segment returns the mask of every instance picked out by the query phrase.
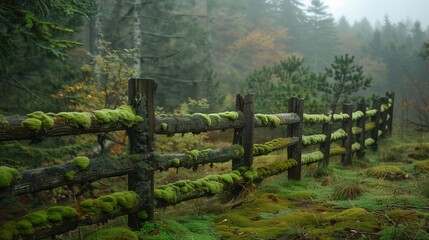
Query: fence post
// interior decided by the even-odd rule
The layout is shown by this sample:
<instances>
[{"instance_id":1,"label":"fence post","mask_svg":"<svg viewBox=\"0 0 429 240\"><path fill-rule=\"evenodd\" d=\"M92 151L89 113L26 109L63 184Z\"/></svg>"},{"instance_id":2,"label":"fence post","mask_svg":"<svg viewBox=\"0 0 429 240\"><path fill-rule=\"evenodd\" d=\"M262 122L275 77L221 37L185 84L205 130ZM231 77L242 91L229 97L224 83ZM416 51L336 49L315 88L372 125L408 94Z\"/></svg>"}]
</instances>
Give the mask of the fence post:
<instances>
[{"instance_id":1,"label":"fence post","mask_svg":"<svg viewBox=\"0 0 429 240\"><path fill-rule=\"evenodd\" d=\"M234 128L233 144L239 144L243 146L244 150L244 154L243 158L233 160L232 165L233 170L235 170L242 166L247 168L251 168L253 164L253 147L254 139L253 141L254 123L254 94L247 94L244 98L239 94L237 94L236 99L236 110L244 113L245 124L243 128L235 129Z\"/></svg>"},{"instance_id":2,"label":"fence post","mask_svg":"<svg viewBox=\"0 0 429 240\"><path fill-rule=\"evenodd\" d=\"M379 127L382 132L381 138L382 137L384 138L386 134L387 118L388 113L388 109L385 109L384 112L381 112L381 123ZM386 97L382 97L381 100L381 104L387 106L388 104L388 98Z\"/></svg>"},{"instance_id":3,"label":"fence post","mask_svg":"<svg viewBox=\"0 0 429 240\"><path fill-rule=\"evenodd\" d=\"M301 172L302 164L301 160L302 142L303 119L304 105L304 99L298 99L297 97L293 97L289 99L288 106L288 112L292 113L296 113L300 117L300 121L298 123L292 124L287 125L287 137L298 137L298 142L294 145L288 147L288 157L296 160L298 164L294 167L288 169L288 179L295 180L301 180Z\"/></svg>"},{"instance_id":4,"label":"fence post","mask_svg":"<svg viewBox=\"0 0 429 240\"><path fill-rule=\"evenodd\" d=\"M358 103L357 108L357 110L363 112L364 116L357 120L356 126L360 128L361 129L361 133L356 135L356 141L360 144L361 148L356 153L358 158L363 158L365 154L365 139L366 133L365 129L366 119L366 104L364 103Z\"/></svg>"},{"instance_id":5,"label":"fence post","mask_svg":"<svg viewBox=\"0 0 429 240\"><path fill-rule=\"evenodd\" d=\"M331 138L332 128L332 124L330 121L326 123L323 123L322 128L322 134L326 135L326 138L324 143L323 141L320 145L319 150L323 153L324 157L322 161L323 162L319 162L319 165L323 165L321 166L326 167L329 165L330 152Z\"/></svg>"},{"instance_id":6,"label":"fence post","mask_svg":"<svg viewBox=\"0 0 429 240\"><path fill-rule=\"evenodd\" d=\"M343 130L347 133L347 137L344 139L342 139L342 147L346 148L346 152L342 157L341 161L345 166L353 164L352 163L352 147L351 149L352 143L353 135L352 131L353 119L352 120L353 106L350 104L343 104L342 108L342 112L348 114L350 117L347 119L342 121L342 126Z\"/></svg>"},{"instance_id":7,"label":"fence post","mask_svg":"<svg viewBox=\"0 0 429 240\"><path fill-rule=\"evenodd\" d=\"M378 138L379 140L378 134L381 116L380 110L381 106L381 99L378 97L374 99L373 104L373 109L377 109L377 113L373 116L371 117L371 121L374 122L375 126L373 130L371 132L371 137L374 141L375 142L371 145L371 149L375 151L379 150L378 149Z\"/></svg>"},{"instance_id":8,"label":"fence post","mask_svg":"<svg viewBox=\"0 0 429 240\"><path fill-rule=\"evenodd\" d=\"M143 209L147 212L149 221L153 221L154 205L154 171L152 170L147 171L139 170L140 166L153 166L154 137L155 127L155 96L157 84L153 79L133 79L135 78L129 80L128 85L129 88L128 93L129 104L133 106L137 115L143 117L143 121L127 129L127 132L129 139L130 154L140 154L145 157L147 157L147 161L143 161L143 160L136 162L136 171L128 175L128 186L129 190L134 191L140 195L140 202L144 204L145 208ZM138 216L138 214L128 214L128 223L129 227L135 230L140 229L142 221Z\"/></svg>"},{"instance_id":9,"label":"fence post","mask_svg":"<svg viewBox=\"0 0 429 240\"><path fill-rule=\"evenodd\" d=\"M390 107L388 109L388 113L390 117L387 121L388 131L387 131L389 134L390 135L392 134L393 124L393 117L394 105L395 93L393 92L387 92L386 95L388 98L388 105L390 102Z\"/></svg>"}]
</instances>

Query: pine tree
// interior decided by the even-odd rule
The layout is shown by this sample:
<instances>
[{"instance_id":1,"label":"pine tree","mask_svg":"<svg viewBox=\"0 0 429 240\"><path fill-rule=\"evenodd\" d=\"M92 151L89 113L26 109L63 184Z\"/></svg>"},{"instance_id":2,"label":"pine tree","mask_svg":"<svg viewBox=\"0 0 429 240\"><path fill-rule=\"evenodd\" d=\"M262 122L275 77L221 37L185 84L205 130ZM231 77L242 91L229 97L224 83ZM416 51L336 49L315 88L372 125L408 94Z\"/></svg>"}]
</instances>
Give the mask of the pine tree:
<instances>
[{"instance_id":1,"label":"pine tree","mask_svg":"<svg viewBox=\"0 0 429 240\"><path fill-rule=\"evenodd\" d=\"M312 0L310 5L307 10L309 31L306 40L307 50L303 52L307 60L314 70L321 71L333 57L335 55L337 42L338 41L335 26L334 20L331 14L327 12L327 6L320 0Z\"/></svg>"}]
</instances>

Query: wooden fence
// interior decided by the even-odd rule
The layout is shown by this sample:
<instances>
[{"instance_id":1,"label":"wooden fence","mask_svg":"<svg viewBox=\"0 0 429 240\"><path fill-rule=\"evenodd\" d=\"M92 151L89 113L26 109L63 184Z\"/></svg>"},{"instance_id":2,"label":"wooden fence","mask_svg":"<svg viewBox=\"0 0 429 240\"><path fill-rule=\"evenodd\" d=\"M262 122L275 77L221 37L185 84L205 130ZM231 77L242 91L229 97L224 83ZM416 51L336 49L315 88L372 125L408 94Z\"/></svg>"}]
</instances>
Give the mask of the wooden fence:
<instances>
[{"instance_id":1,"label":"wooden fence","mask_svg":"<svg viewBox=\"0 0 429 240\"><path fill-rule=\"evenodd\" d=\"M341 155L341 160L344 165L352 165L353 154L363 158L366 148L377 149L379 139L391 133L392 129L394 94L389 92L383 97L375 99L370 110L365 104L359 104L354 113L352 105L343 105L342 113L331 115L304 113L304 100L293 97L288 102L288 113L268 114L254 114L254 94L243 96L237 94L235 111L212 114L196 114L180 116L155 116L154 101L157 85L153 80L141 79L129 79L129 104L114 110L100 110L89 113L66 112L55 114L47 114L38 112L18 117L0 117L0 141L27 139L37 142L47 137L126 130L129 137L129 154L118 157L102 157L91 159L80 157L61 165L20 171L6 166L0 167L0 195L2 199L78 183L94 181L103 178L128 175L128 191L115 193L97 198L84 200L77 204L66 206L55 206L28 214L19 219L5 223L0 228L0 235L12 239L37 239L62 233L75 229L79 226L100 223L119 216L128 215L128 224L133 229L138 229L142 222L153 220L154 208L172 205L191 199L211 196L249 181L258 182L268 177L288 171L288 179L300 180L301 176L301 166L316 163L327 166L331 156ZM160 155L154 153L154 134L195 133L226 129L234 129L232 145L220 149L192 150L185 153L164 154ZM185 180L161 186L154 186L154 171L172 168L192 168L200 164L222 163L233 160L231 172L226 174L211 175L195 181ZM275 128L287 125L287 136L264 143L255 144L253 138L255 128ZM287 155L283 161L259 168L253 168L253 157L264 155L280 149L287 149ZM321 133L307 136L303 135L304 124L321 124ZM304 147L318 145L318 151L303 153ZM338 142L334 148L332 142Z\"/></svg>"}]
</instances>

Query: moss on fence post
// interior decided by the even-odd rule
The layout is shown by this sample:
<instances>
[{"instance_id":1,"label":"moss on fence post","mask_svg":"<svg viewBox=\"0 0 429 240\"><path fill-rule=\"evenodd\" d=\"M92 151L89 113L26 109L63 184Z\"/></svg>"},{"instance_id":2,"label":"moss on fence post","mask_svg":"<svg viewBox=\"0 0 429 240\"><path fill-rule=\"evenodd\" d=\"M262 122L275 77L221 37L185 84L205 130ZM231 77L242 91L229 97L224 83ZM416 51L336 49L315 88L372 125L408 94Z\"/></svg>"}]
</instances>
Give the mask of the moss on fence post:
<instances>
[{"instance_id":1,"label":"moss on fence post","mask_svg":"<svg viewBox=\"0 0 429 240\"><path fill-rule=\"evenodd\" d=\"M140 166L144 166L146 164L153 165L154 138L155 130L155 96L157 84L154 80L148 79L129 79L129 103L134 109L137 115L144 119L143 121L136 124L127 129L127 133L129 137L130 154L138 154L147 155L147 163L140 162L136 162L135 172L128 174L128 187L130 191L133 191L142 196L139 200L141 204L145 206L145 210L148 216L147 220L152 221L154 216L154 170L146 171ZM139 230L143 221L136 212L136 214L128 214L128 226L134 230Z\"/></svg>"}]
</instances>

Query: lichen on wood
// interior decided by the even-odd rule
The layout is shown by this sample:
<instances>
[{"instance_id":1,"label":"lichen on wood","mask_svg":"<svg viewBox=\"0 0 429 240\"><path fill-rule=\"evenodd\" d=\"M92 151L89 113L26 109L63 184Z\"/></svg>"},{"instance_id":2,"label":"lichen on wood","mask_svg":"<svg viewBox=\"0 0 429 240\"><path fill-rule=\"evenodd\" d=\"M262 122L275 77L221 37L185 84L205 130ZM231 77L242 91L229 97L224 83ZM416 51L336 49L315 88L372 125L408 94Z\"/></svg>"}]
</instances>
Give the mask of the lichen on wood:
<instances>
[{"instance_id":1,"label":"lichen on wood","mask_svg":"<svg viewBox=\"0 0 429 240\"><path fill-rule=\"evenodd\" d=\"M331 141L334 141L348 137L347 136L347 134L344 129L340 128L341 129L338 129L334 132L331 134Z\"/></svg>"},{"instance_id":2,"label":"lichen on wood","mask_svg":"<svg viewBox=\"0 0 429 240\"><path fill-rule=\"evenodd\" d=\"M292 138L276 138L278 139L274 139L265 143L259 144L254 144L253 147L253 155L257 156L261 155L265 155L271 152L285 148L290 145L291 145L292 141Z\"/></svg>"},{"instance_id":3,"label":"lichen on wood","mask_svg":"<svg viewBox=\"0 0 429 240\"><path fill-rule=\"evenodd\" d=\"M303 164L310 164L318 161L323 160L324 156L324 154L320 151L315 151L317 152L305 153L307 154L302 154L301 160Z\"/></svg>"},{"instance_id":4,"label":"lichen on wood","mask_svg":"<svg viewBox=\"0 0 429 240\"><path fill-rule=\"evenodd\" d=\"M302 144L306 146L318 144L326 141L326 137L328 137L324 134L316 134L312 135L307 135L309 136L304 135L302 138Z\"/></svg>"}]
</instances>

